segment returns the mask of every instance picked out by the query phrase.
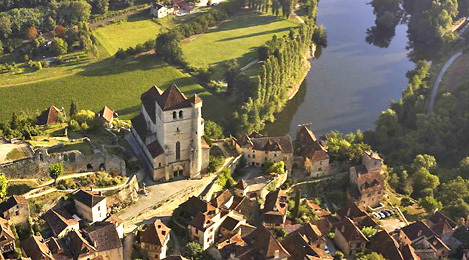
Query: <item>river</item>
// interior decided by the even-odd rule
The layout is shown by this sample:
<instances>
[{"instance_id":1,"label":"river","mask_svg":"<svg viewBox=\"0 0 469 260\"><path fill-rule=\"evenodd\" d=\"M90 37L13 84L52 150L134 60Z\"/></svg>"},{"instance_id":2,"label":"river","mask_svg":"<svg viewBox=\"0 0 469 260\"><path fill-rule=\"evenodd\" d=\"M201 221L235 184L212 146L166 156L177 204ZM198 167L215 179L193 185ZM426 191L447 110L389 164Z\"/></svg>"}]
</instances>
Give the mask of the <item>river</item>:
<instances>
[{"instance_id":1,"label":"river","mask_svg":"<svg viewBox=\"0 0 469 260\"><path fill-rule=\"evenodd\" d=\"M398 100L407 84L406 72L415 66L407 57L407 26L401 24L396 27L395 35L387 49L368 44L365 40L367 29L375 25L375 17L371 6L367 4L370 0L320 0L318 8L318 24L322 24L327 28L328 46L317 59L311 60L311 68L300 90L297 94L277 116L276 122L267 125L265 131L271 135L279 135L289 133L292 137L296 136L297 124L312 123L312 130L318 135L326 133L332 130L336 130L346 133L353 132L358 129L365 130L374 128L374 122L382 111L389 107L391 100Z\"/></svg>"}]
</instances>

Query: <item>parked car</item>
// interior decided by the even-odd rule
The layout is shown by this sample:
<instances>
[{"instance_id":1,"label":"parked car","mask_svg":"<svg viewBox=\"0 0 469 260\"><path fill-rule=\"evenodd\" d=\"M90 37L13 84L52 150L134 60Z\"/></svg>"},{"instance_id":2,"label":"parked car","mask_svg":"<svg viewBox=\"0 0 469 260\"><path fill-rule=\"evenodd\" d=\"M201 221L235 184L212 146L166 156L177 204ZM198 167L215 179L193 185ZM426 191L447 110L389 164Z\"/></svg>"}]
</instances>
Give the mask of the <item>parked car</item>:
<instances>
[{"instance_id":1,"label":"parked car","mask_svg":"<svg viewBox=\"0 0 469 260\"><path fill-rule=\"evenodd\" d=\"M391 216L389 212L385 211L383 211L383 213L386 217L386 218Z\"/></svg>"},{"instance_id":2,"label":"parked car","mask_svg":"<svg viewBox=\"0 0 469 260\"><path fill-rule=\"evenodd\" d=\"M381 217L378 213L374 212L372 212L372 215L377 218L380 219L381 219Z\"/></svg>"},{"instance_id":3,"label":"parked car","mask_svg":"<svg viewBox=\"0 0 469 260\"><path fill-rule=\"evenodd\" d=\"M379 213L379 214L381 218L382 219L386 218L386 215L382 212Z\"/></svg>"}]
</instances>

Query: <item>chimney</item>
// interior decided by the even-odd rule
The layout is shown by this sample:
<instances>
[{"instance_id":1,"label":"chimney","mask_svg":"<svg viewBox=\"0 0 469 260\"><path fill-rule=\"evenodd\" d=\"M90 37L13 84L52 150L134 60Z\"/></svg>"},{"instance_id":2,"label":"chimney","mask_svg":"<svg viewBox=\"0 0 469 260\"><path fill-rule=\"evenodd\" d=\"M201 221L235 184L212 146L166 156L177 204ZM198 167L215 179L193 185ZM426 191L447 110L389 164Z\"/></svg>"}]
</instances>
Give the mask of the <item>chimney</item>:
<instances>
[{"instance_id":1,"label":"chimney","mask_svg":"<svg viewBox=\"0 0 469 260\"><path fill-rule=\"evenodd\" d=\"M274 254L274 258L279 258L280 256L279 250L275 250Z\"/></svg>"}]
</instances>

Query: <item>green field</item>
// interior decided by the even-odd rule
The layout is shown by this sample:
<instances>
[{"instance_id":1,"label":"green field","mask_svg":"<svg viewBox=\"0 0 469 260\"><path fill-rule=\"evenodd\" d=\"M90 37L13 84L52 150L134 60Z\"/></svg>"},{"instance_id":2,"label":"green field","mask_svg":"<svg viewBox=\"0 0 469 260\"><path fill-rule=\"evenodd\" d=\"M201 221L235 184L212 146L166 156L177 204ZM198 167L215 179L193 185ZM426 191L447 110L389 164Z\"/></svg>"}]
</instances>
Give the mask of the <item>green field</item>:
<instances>
[{"instance_id":1,"label":"green field","mask_svg":"<svg viewBox=\"0 0 469 260\"><path fill-rule=\"evenodd\" d=\"M197 37L188 43L182 44L182 49L186 59L191 65L199 67L206 67L212 65L218 65L230 59L237 59L240 66L244 66L256 58L256 47L262 46L266 42L275 34L279 37L288 34L289 30L299 25L299 21L293 16L288 20L266 14L260 15L252 11L247 11L232 17L226 22L221 24L215 28Z\"/></svg>"},{"instance_id":2,"label":"green field","mask_svg":"<svg viewBox=\"0 0 469 260\"><path fill-rule=\"evenodd\" d=\"M140 44L152 39L156 39L156 37L162 29L167 28L172 26L172 17L167 17L159 19L155 22L152 20L150 14L145 13L131 16L126 21L110 24L96 28L93 32L94 35L107 52L111 55L115 54L119 48L126 49L130 47L134 47L138 44Z\"/></svg>"},{"instance_id":3,"label":"green field","mask_svg":"<svg viewBox=\"0 0 469 260\"><path fill-rule=\"evenodd\" d=\"M204 100L204 116L208 119L216 119L223 116L223 110L228 109L221 99L214 97L207 92L191 77L186 76L178 70L160 61L154 55L147 55L134 59L123 60L110 59L87 65L82 72L61 78L8 87L0 87L0 121L9 119L13 112L24 111L31 114L44 109L51 105L68 108L72 99L76 101L79 109L90 109L97 112L105 105L117 110L123 119L128 119L137 114L140 108L140 95L154 84L165 88L172 83L176 83L186 95L190 96L197 92Z\"/></svg>"}]
</instances>

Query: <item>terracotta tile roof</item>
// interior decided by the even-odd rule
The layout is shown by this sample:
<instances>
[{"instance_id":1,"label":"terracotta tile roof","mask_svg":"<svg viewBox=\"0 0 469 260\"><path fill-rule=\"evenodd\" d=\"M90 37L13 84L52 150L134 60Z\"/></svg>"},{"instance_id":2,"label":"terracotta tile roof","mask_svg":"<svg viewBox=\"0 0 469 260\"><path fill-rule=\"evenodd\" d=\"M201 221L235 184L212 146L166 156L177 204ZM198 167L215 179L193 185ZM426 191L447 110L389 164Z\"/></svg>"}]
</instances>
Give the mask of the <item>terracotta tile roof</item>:
<instances>
[{"instance_id":1,"label":"terracotta tile roof","mask_svg":"<svg viewBox=\"0 0 469 260\"><path fill-rule=\"evenodd\" d=\"M94 252L97 252L97 250L83 235L80 231L75 230L70 232L66 235L67 245L70 251L74 258L80 258L83 256L88 255Z\"/></svg>"},{"instance_id":2,"label":"terracotta tile roof","mask_svg":"<svg viewBox=\"0 0 469 260\"><path fill-rule=\"evenodd\" d=\"M0 211L3 212L7 211L8 210L17 205L29 205L28 201L24 196L18 195L13 195L6 200L1 203L0 206Z\"/></svg>"},{"instance_id":3,"label":"terracotta tile roof","mask_svg":"<svg viewBox=\"0 0 469 260\"><path fill-rule=\"evenodd\" d=\"M153 158L155 158L164 153L164 151L160 144L159 144L158 140L155 140L155 141L147 145L147 148Z\"/></svg>"},{"instance_id":4,"label":"terracotta tile roof","mask_svg":"<svg viewBox=\"0 0 469 260\"><path fill-rule=\"evenodd\" d=\"M198 212L196 216L189 222L189 225L192 226L201 231L204 231L213 224L214 224L214 221L212 221L212 217L207 211L206 213Z\"/></svg>"},{"instance_id":5,"label":"terracotta tile roof","mask_svg":"<svg viewBox=\"0 0 469 260\"><path fill-rule=\"evenodd\" d=\"M216 244L216 248L219 250L222 257L222 259L228 259L233 252L234 254L244 246L246 246L246 242L244 241L239 233L233 233L235 234L230 234L220 239L218 243Z\"/></svg>"},{"instance_id":6,"label":"terracotta tile roof","mask_svg":"<svg viewBox=\"0 0 469 260\"><path fill-rule=\"evenodd\" d=\"M235 189L239 189L244 190L248 187L247 182L243 179L241 179L234 187Z\"/></svg>"},{"instance_id":7,"label":"terracotta tile roof","mask_svg":"<svg viewBox=\"0 0 469 260\"><path fill-rule=\"evenodd\" d=\"M285 249L279 241L273 236L269 230L262 225L259 226L259 227L247 236L244 239L248 245L245 248L240 254L241 259L248 259L253 256L262 257L260 258L253 258L256 259L266 259L273 258L277 254L279 255L280 259L285 258L290 256L289 252Z\"/></svg>"},{"instance_id":8,"label":"terracotta tile roof","mask_svg":"<svg viewBox=\"0 0 469 260\"><path fill-rule=\"evenodd\" d=\"M97 195L90 191L86 191L82 189L79 189L74 195L74 199L82 203L88 207L92 208L102 201L106 199L106 197L105 196Z\"/></svg>"},{"instance_id":9,"label":"terracotta tile roof","mask_svg":"<svg viewBox=\"0 0 469 260\"><path fill-rule=\"evenodd\" d=\"M416 222L402 228L401 231L402 232L412 241L413 241L423 236L429 238L435 235L435 233L425 224L421 221Z\"/></svg>"},{"instance_id":10,"label":"terracotta tile roof","mask_svg":"<svg viewBox=\"0 0 469 260\"><path fill-rule=\"evenodd\" d=\"M320 217L319 220L313 220L312 224L316 225L322 234L326 234L330 232L331 228L331 224L326 217Z\"/></svg>"},{"instance_id":11,"label":"terracotta tile roof","mask_svg":"<svg viewBox=\"0 0 469 260\"><path fill-rule=\"evenodd\" d=\"M134 128L136 132L139 136L143 143L145 143L147 136L149 132L147 128L147 122L146 122L143 114L140 114L131 119L131 123L133 130Z\"/></svg>"},{"instance_id":12,"label":"terracotta tile roof","mask_svg":"<svg viewBox=\"0 0 469 260\"><path fill-rule=\"evenodd\" d=\"M72 217L69 213L64 210L57 210L51 209L45 213L42 217L47 222L54 234L55 235L57 236L69 227L74 226L78 226L78 221Z\"/></svg>"},{"instance_id":13,"label":"terracotta tile roof","mask_svg":"<svg viewBox=\"0 0 469 260\"><path fill-rule=\"evenodd\" d=\"M243 135L237 139L236 140L237 143L241 146L253 146L253 144L250 137L247 135L245 134Z\"/></svg>"},{"instance_id":14,"label":"terracotta tile roof","mask_svg":"<svg viewBox=\"0 0 469 260\"><path fill-rule=\"evenodd\" d=\"M187 201L182 204L181 203L181 208L192 216L194 216L199 212L205 213L206 212L212 211L216 211L216 207L214 207L211 203L207 202L204 201L197 197L193 196L192 195Z\"/></svg>"},{"instance_id":15,"label":"terracotta tile roof","mask_svg":"<svg viewBox=\"0 0 469 260\"><path fill-rule=\"evenodd\" d=\"M248 218L252 215L254 208L254 203L256 203L247 197L235 197L235 198L232 205L230 206L230 210L233 210Z\"/></svg>"},{"instance_id":16,"label":"terracotta tile roof","mask_svg":"<svg viewBox=\"0 0 469 260\"><path fill-rule=\"evenodd\" d=\"M3 244L13 241L15 237L10 225L6 219L0 218L0 233L4 232L5 234L5 236L1 238L2 245Z\"/></svg>"},{"instance_id":17,"label":"terracotta tile roof","mask_svg":"<svg viewBox=\"0 0 469 260\"><path fill-rule=\"evenodd\" d=\"M189 107L193 104L202 102L201 98L196 95L188 99L180 90L175 84L171 84L164 92L156 86L151 87L151 88L141 95L141 100L144 107L147 112L154 123L156 122L156 102L162 110L165 111L183 108Z\"/></svg>"},{"instance_id":18,"label":"terracotta tile roof","mask_svg":"<svg viewBox=\"0 0 469 260\"><path fill-rule=\"evenodd\" d=\"M171 229L162 223L160 219L156 219L155 222L152 223L146 226L146 228L142 231L140 236L141 242L148 244L150 244L160 246L164 246L170 233Z\"/></svg>"},{"instance_id":19,"label":"terracotta tile roof","mask_svg":"<svg viewBox=\"0 0 469 260\"><path fill-rule=\"evenodd\" d=\"M384 189L384 179L380 172L379 171L367 172L363 173L361 171L358 175L357 181L357 185L361 193L367 193L373 191L380 190Z\"/></svg>"},{"instance_id":20,"label":"terracotta tile roof","mask_svg":"<svg viewBox=\"0 0 469 260\"><path fill-rule=\"evenodd\" d=\"M452 220L445 215L440 211L437 211L429 217L429 223L428 223L432 230L441 236L442 235L448 232L454 231L457 227L457 224Z\"/></svg>"},{"instance_id":21,"label":"terracotta tile roof","mask_svg":"<svg viewBox=\"0 0 469 260\"><path fill-rule=\"evenodd\" d=\"M339 209L336 213L340 218L343 218L348 217L352 219L357 217L361 217L366 216L368 215L358 207L355 203L351 202L350 201L347 205Z\"/></svg>"},{"instance_id":22,"label":"terracotta tile roof","mask_svg":"<svg viewBox=\"0 0 469 260\"><path fill-rule=\"evenodd\" d=\"M21 243L23 249L27 255L29 257L34 260L46 259L47 260L53 260L54 258L51 251L50 250L45 243L42 242L40 237L36 236L33 235Z\"/></svg>"},{"instance_id":23,"label":"terracotta tile roof","mask_svg":"<svg viewBox=\"0 0 469 260\"><path fill-rule=\"evenodd\" d=\"M240 225L236 231L237 232L239 232L242 237L246 237L247 236L251 233L256 229L256 227L246 223L244 223Z\"/></svg>"},{"instance_id":24,"label":"terracotta tile roof","mask_svg":"<svg viewBox=\"0 0 469 260\"><path fill-rule=\"evenodd\" d=\"M346 217L341 221L333 224L337 231L341 233L347 242L354 241L358 241L367 242L368 240L361 231L353 222L350 218Z\"/></svg>"},{"instance_id":25,"label":"terracotta tile roof","mask_svg":"<svg viewBox=\"0 0 469 260\"><path fill-rule=\"evenodd\" d=\"M201 146L202 148L206 148L207 149L208 148L209 150L210 146L206 141L205 138L202 137L201 140Z\"/></svg>"},{"instance_id":26,"label":"terracotta tile roof","mask_svg":"<svg viewBox=\"0 0 469 260\"><path fill-rule=\"evenodd\" d=\"M221 223L220 227L225 229L229 231L233 231L243 222L242 220L235 217L229 216Z\"/></svg>"},{"instance_id":27,"label":"terracotta tile roof","mask_svg":"<svg viewBox=\"0 0 469 260\"><path fill-rule=\"evenodd\" d=\"M384 230L382 230L377 233L374 237L370 246L371 250L380 254L384 257L389 260L404 260L404 258L400 250L399 249L399 243Z\"/></svg>"},{"instance_id":28,"label":"terracotta tile roof","mask_svg":"<svg viewBox=\"0 0 469 260\"><path fill-rule=\"evenodd\" d=\"M375 152L370 150L365 151L363 152L368 156L373 159L380 160L381 160L381 158L378 154L378 153Z\"/></svg>"},{"instance_id":29,"label":"terracotta tile roof","mask_svg":"<svg viewBox=\"0 0 469 260\"><path fill-rule=\"evenodd\" d=\"M452 251L451 250L441 239L436 236L434 236L430 238L429 237L428 241L432 246L438 250L443 249L448 251Z\"/></svg>"},{"instance_id":30,"label":"terracotta tile roof","mask_svg":"<svg viewBox=\"0 0 469 260\"><path fill-rule=\"evenodd\" d=\"M211 204L216 207L220 207L234 197L230 190L226 189L216 197L211 200Z\"/></svg>"},{"instance_id":31,"label":"terracotta tile roof","mask_svg":"<svg viewBox=\"0 0 469 260\"><path fill-rule=\"evenodd\" d=\"M284 153L293 153L293 147L291 137L287 135L285 136L274 137L270 137L252 138L251 140L253 144L254 148L253 149L261 151L281 151Z\"/></svg>"},{"instance_id":32,"label":"terracotta tile roof","mask_svg":"<svg viewBox=\"0 0 469 260\"><path fill-rule=\"evenodd\" d=\"M62 253L63 251L63 250L58 240L54 237L51 237L46 243L47 247L49 248L52 253L53 254Z\"/></svg>"},{"instance_id":33,"label":"terracotta tile roof","mask_svg":"<svg viewBox=\"0 0 469 260\"><path fill-rule=\"evenodd\" d=\"M291 259L303 259L307 256L315 257L319 257L320 255L316 252L315 248L313 248L306 237L301 234L297 232L294 232L283 239L282 244L285 249L290 253L291 257Z\"/></svg>"},{"instance_id":34,"label":"terracotta tile roof","mask_svg":"<svg viewBox=\"0 0 469 260\"><path fill-rule=\"evenodd\" d=\"M306 223L308 224L305 224L300 228L295 232L297 232L307 237L309 241L312 241L325 240L322 238L323 234L319 229L318 226L314 225L310 223Z\"/></svg>"},{"instance_id":35,"label":"terracotta tile roof","mask_svg":"<svg viewBox=\"0 0 469 260\"><path fill-rule=\"evenodd\" d=\"M405 245L401 248L401 252L402 254L404 259L407 260L420 260L420 258L416 253L414 249L411 245Z\"/></svg>"},{"instance_id":36,"label":"terracotta tile roof","mask_svg":"<svg viewBox=\"0 0 469 260\"><path fill-rule=\"evenodd\" d=\"M50 106L50 107L41 113L37 118L37 124L39 125L43 125L56 124L58 121L59 114L60 114L64 115L65 113L60 109L54 106Z\"/></svg>"},{"instance_id":37,"label":"terracotta tile roof","mask_svg":"<svg viewBox=\"0 0 469 260\"><path fill-rule=\"evenodd\" d=\"M121 225L122 223L123 225L123 220L116 216L116 215L112 215L110 216L106 219L104 220L107 222L113 223L116 227Z\"/></svg>"},{"instance_id":38,"label":"terracotta tile roof","mask_svg":"<svg viewBox=\"0 0 469 260\"><path fill-rule=\"evenodd\" d=\"M264 212L278 212L282 215L284 215L287 213L288 205L288 196L283 190L279 189L276 190L271 192L266 196L264 208Z\"/></svg>"},{"instance_id":39,"label":"terracotta tile roof","mask_svg":"<svg viewBox=\"0 0 469 260\"><path fill-rule=\"evenodd\" d=\"M317 139L313 132L305 125L302 125L297 132L298 138L302 143L302 145L307 146L311 146L316 144L317 143Z\"/></svg>"},{"instance_id":40,"label":"terracotta tile roof","mask_svg":"<svg viewBox=\"0 0 469 260\"><path fill-rule=\"evenodd\" d=\"M319 205L315 202L312 200L307 199L306 202L306 203L311 209L315 210L319 210L321 209L320 205Z\"/></svg>"},{"instance_id":41,"label":"terracotta tile roof","mask_svg":"<svg viewBox=\"0 0 469 260\"><path fill-rule=\"evenodd\" d=\"M366 215L367 216L357 217L353 218L352 220L355 224L360 230L364 228L365 227L372 227L376 229L380 229L380 227L370 216Z\"/></svg>"},{"instance_id":42,"label":"terracotta tile roof","mask_svg":"<svg viewBox=\"0 0 469 260\"><path fill-rule=\"evenodd\" d=\"M86 229L86 233L90 240L92 245L95 247L98 252L106 251L123 247L119 237L118 233L114 224L105 222L100 223L95 223Z\"/></svg>"},{"instance_id":43,"label":"terracotta tile roof","mask_svg":"<svg viewBox=\"0 0 469 260\"><path fill-rule=\"evenodd\" d=\"M115 111L106 106L104 106L97 114L96 112L96 117L104 120L108 123L110 123L117 114Z\"/></svg>"}]
</instances>

